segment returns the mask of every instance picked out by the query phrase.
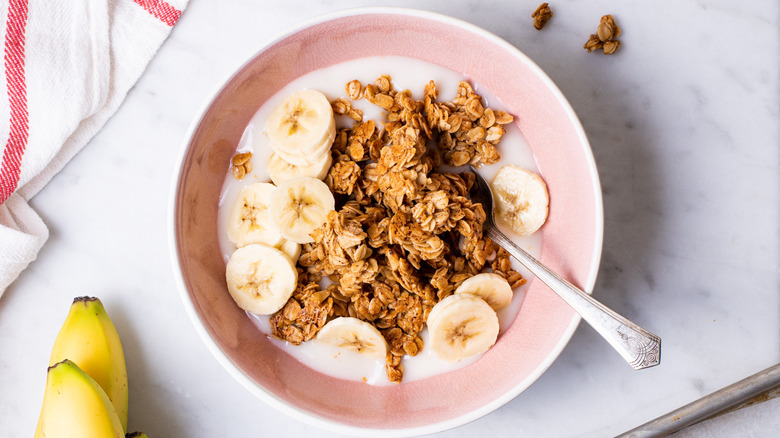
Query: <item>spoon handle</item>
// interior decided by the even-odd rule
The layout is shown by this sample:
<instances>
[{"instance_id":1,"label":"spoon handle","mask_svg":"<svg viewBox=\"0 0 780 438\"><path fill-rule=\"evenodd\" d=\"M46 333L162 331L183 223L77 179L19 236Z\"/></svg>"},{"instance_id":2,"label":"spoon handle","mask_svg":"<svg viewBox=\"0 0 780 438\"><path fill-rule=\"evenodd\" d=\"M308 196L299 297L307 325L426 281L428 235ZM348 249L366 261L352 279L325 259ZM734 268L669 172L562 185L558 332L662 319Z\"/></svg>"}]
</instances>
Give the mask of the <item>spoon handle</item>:
<instances>
[{"instance_id":1,"label":"spoon handle","mask_svg":"<svg viewBox=\"0 0 780 438\"><path fill-rule=\"evenodd\" d=\"M586 321L617 350L630 365L637 370L654 366L660 364L660 355L661 339L655 335L623 317L596 300L545 266L509 239L494 226L486 226L485 230L491 239L506 250L538 278L561 297Z\"/></svg>"}]
</instances>

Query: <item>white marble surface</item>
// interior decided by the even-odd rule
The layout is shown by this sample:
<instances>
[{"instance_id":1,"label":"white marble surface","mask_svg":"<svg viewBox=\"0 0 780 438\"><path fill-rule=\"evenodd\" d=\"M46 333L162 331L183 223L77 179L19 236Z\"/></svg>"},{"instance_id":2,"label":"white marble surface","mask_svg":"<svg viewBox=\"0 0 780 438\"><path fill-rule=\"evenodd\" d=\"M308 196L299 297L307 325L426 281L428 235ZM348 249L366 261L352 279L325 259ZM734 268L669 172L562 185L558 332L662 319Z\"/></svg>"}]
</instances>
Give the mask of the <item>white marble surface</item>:
<instances>
[{"instance_id":1,"label":"white marble surface","mask_svg":"<svg viewBox=\"0 0 780 438\"><path fill-rule=\"evenodd\" d=\"M774 1L623 1L551 2L555 16L541 33L532 28L529 15L539 3L525 1L403 0L392 5L425 9L465 19L506 39L536 61L560 87L580 117L591 142L604 188L605 234L602 264L594 297L664 338L661 366L634 372L589 326L581 325L557 361L537 382L510 403L481 419L439 435L449 437L490 436L611 437L780 361L780 147L778 2ZM175 29L116 115L77 157L31 202L49 226L52 234L38 258L0 298L0 436L32 436L39 411L51 345L73 297L86 294L101 296L122 336L129 364L131 429L145 430L151 437L248 436L337 436L285 417L253 397L223 370L193 331L172 278L166 232L169 187L179 150L190 122L215 87L272 36L303 19L347 7L383 4L377 1L322 1L192 0ZM711 436L778 436L778 402L765 408L720 418L679 434L686 437ZM581 47L603 14L612 13L623 30L623 46L614 57L586 53Z\"/></svg>"}]
</instances>

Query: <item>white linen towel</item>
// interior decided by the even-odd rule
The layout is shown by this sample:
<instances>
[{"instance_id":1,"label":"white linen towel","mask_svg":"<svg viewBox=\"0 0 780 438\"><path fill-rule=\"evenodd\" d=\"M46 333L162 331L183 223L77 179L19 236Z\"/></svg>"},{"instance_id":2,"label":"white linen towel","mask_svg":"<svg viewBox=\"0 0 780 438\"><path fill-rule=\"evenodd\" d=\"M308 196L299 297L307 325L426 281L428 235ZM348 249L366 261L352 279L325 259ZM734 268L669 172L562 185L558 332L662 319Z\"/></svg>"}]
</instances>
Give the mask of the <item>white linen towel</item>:
<instances>
[{"instance_id":1,"label":"white linen towel","mask_svg":"<svg viewBox=\"0 0 780 438\"><path fill-rule=\"evenodd\" d=\"M48 228L27 203L97 132L115 111L172 29L189 0L0 0L0 44L4 44L4 54L0 76L0 219L0 295L35 258L48 237Z\"/></svg>"}]
</instances>

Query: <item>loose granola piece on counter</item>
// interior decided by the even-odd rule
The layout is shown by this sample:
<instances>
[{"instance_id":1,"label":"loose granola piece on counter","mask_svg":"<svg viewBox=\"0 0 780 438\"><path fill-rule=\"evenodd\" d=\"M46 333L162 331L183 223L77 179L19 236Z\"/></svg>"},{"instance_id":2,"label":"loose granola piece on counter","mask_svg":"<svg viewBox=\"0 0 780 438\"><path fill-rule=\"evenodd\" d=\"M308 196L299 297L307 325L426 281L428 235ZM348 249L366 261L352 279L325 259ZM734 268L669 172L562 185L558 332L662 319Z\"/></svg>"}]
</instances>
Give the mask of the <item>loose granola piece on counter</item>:
<instances>
[{"instance_id":1,"label":"loose granola piece on counter","mask_svg":"<svg viewBox=\"0 0 780 438\"><path fill-rule=\"evenodd\" d=\"M621 35L621 29L616 23L611 15L603 15L600 21L596 34L591 34L588 40L583 47L589 53L595 50L602 49L605 55L613 54L621 45L620 40L615 39Z\"/></svg>"},{"instance_id":2,"label":"loose granola piece on counter","mask_svg":"<svg viewBox=\"0 0 780 438\"><path fill-rule=\"evenodd\" d=\"M618 40L610 40L603 43L603 50L605 55L609 55L614 53L621 45L621 42Z\"/></svg>"},{"instance_id":3,"label":"loose granola piece on counter","mask_svg":"<svg viewBox=\"0 0 780 438\"><path fill-rule=\"evenodd\" d=\"M600 23L597 29L597 35L600 41L605 42L612 40L620 36L621 30L616 24L612 15L605 15L600 19Z\"/></svg>"},{"instance_id":4,"label":"loose granola piece on counter","mask_svg":"<svg viewBox=\"0 0 780 438\"><path fill-rule=\"evenodd\" d=\"M535 29L540 30L543 28L553 15L548 3L541 3L537 8L532 14L531 16L534 20L533 24Z\"/></svg>"}]
</instances>

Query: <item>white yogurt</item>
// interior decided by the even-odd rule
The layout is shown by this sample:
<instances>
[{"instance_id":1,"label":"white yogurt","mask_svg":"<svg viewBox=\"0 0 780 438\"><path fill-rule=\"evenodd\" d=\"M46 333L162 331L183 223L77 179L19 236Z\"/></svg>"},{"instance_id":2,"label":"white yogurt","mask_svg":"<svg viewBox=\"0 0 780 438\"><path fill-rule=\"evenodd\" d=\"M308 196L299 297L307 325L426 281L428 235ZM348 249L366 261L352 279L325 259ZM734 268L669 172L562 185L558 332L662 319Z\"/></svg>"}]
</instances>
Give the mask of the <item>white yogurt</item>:
<instances>
[{"instance_id":1,"label":"white yogurt","mask_svg":"<svg viewBox=\"0 0 780 438\"><path fill-rule=\"evenodd\" d=\"M321 91L331 100L346 96L345 84L355 78L364 84L373 83L375 79L384 74L390 75L396 90L410 89L415 99L422 99L424 88L429 80L434 80L439 91L438 99L442 102L456 97L458 82L470 79L453 71L431 63L411 58L389 56L356 59L318 70L295 79L269 99L256 113L245 130L237 148L239 152L251 151L253 172L237 181L227 169L220 200L218 220L218 237L223 257L227 261L235 248L227 237L227 221L233 204L243 186L261 181L271 181L265 166L271 151L264 131L266 118L270 111L287 96L303 88L312 88ZM282 349L309 367L328 375L349 380L362 381L376 385L390 384L385 375L384 360L374 360L359 354L321 343L314 339L297 346L271 336L269 316L248 314L257 327ZM480 172L489 182L501 167L510 163L538 172L534 158L517 126L511 123L505 126L506 132L498 146L502 158L498 163L480 168ZM404 373L403 382L418 380L462 368L478 360L479 356L453 363L439 359L430 348L425 348L416 356L403 358ZM498 312L501 332L505 331L517 315L527 286L515 290L511 305ZM540 257L541 233L523 237L515 236L509 228L499 224L500 229L534 257ZM372 119L383 123L383 109L360 99L352 105L364 110L364 120ZM470 81L476 93L482 96L486 107L505 110L500 101L477 83ZM532 275L513 260L513 267L529 280ZM349 126L351 120L339 117L336 126ZM428 334L425 330L420 334L427 345Z\"/></svg>"}]
</instances>

